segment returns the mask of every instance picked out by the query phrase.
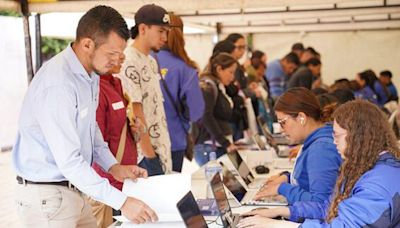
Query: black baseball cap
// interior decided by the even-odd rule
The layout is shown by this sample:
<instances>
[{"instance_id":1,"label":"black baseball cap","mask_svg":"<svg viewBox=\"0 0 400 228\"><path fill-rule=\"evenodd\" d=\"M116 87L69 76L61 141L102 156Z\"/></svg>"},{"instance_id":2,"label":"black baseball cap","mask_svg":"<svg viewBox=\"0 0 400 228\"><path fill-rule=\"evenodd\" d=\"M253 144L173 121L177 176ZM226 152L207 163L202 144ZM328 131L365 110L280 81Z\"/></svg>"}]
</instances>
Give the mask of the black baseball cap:
<instances>
[{"instance_id":1,"label":"black baseball cap","mask_svg":"<svg viewBox=\"0 0 400 228\"><path fill-rule=\"evenodd\" d=\"M134 38L137 36L138 32L138 27L140 24L153 25L159 25L170 26L170 17L168 13L165 9L160 6L153 4L149 4L142 6L136 13L134 18L135 20L135 26L131 28L131 37Z\"/></svg>"}]
</instances>

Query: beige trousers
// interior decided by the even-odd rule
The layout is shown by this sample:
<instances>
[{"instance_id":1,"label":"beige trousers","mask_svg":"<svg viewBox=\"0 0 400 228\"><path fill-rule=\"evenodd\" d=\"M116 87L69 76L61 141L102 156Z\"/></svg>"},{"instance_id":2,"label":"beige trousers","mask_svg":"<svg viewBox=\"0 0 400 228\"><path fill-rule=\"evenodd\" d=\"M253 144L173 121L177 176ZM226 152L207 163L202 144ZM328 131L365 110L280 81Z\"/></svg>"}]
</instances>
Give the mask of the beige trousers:
<instances>
[{"instance_id":1,"label":"beige trousers","mask_svg":"<svg viewBox=\"0 0 400 228\"><path fill-rule=\"evenodd\" d=\"M16 189L16 201L17 213L24 227L35 228L70 228L74 227L85 228L96 228L96 221L92 213L91 207L84 194L66 187L53 185L17 184Z\"/></svg>"},{"instance_id":2,"label":"beige trousers","mask_svg":"<svg viewBox=\"0 0 400 228\"><path fill-rule=\"evenodd\" d=\"M109 206L90 198L88 198L88 202L89 202L92 208L92 212L96 219L97 225L98 228L106 228L110 226L113 222L113 209Z\"/></svg>"}]
</instances>

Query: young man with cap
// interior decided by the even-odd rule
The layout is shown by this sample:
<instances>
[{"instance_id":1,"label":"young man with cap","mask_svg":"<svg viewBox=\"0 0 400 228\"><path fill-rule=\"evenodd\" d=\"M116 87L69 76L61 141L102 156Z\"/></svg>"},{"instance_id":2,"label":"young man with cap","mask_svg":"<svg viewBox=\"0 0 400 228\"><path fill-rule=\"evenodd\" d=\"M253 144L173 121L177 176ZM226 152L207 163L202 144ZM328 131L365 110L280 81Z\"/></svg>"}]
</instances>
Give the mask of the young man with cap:
<instances>
[{"instance_id":1,"label":"young man with cap","mask_svg":"<svg viewBox=\"0 0 400 228\"><path fill-rule=\"evenodd\" d=\"M138 156L139 166L145 167L150 175L157 175L171 172L172 168L171 148L163 102L164 100L159 81L161 76L157 62L151 55L151 51L159 51L161 47L165 45L169 28L169 15L166 10L159 6L153 4L149 4L140 8L135 15L135 25L131 30L131 38L135 40L131 45L126 48L124 52L126 58L119 75L123 85L124 90L130 97L133 107L134 113L148 128L147 132L143 134L138 149Z\"/></svg>"},{"instance_id":2,"label":"young man with cap","mask_svg":"<svg viewBox=\"0 0 400 228\"><path fill-rule=\"evenodd\" d=\"M63 51L44 64L36 74L29 87L21 109L17 139L13 151L13 164L17 175L18 185L16 191L16 200L17 208L22 224L27 227L96 227L96 222L92 214L91 208L84 194L121 211L129 219L136 223L141 223L158 220L155 212L140 200L127 196L109 184L108 180L100 177L90 165L97 162L103 170L108 171L115 179L121 182L127 178L147 177L147 172L139 167L131 165L125 166L118 163L104 141L96 121L96 110L98 102L99 80L99 74L104 74L117 64L122 54L129 36L129 31L123 18L117 11L110 7L104 6L98 6L91 9L80 19L77 29L76 40Z\"/></svg>"}]
</instances>

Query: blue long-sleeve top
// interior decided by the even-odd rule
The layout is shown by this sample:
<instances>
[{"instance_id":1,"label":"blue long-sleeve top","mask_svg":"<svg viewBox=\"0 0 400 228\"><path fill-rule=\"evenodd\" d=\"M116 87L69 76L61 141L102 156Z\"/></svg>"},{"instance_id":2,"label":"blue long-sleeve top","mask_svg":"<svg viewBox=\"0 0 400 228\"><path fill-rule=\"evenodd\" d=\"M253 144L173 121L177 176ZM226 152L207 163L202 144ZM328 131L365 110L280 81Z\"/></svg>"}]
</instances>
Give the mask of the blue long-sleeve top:
<instances>
[{"instance_id":1,"label":"blue long-sleeve top","mask_svg":"<svg viewBox=\"0 0 400 228\"><path fill-rule=\"evenodd\" d=\"M389 100L388 93L388 92L385 87L381 84L379 80L375 80L373 87L374 86L373 90L374 90L377 96L377 100L379 105L382 106Z\"/></svg>"},{"instance_id":2,"label":"blue long-sleeve top","mask_svg":"<svg viewBox=\"0 0 400 228\"><path fill-rule=\"evenodd\" d=\"M390 94L390 100L398 100L398 95L397 90L393 83L391 83L386 87Z\"/></svg>"},{"instance_id":3,"label":"blue long-sleeve top","mask_svg":"<svg viewBox=\"0 0 400 228\"><path fill-rule=\"evenodd\" d=\"M278 193L286 197L289 204L299 201L313 201L322 202L330 197L334 187L342 160L333 141L333 128L331 124L328 124L316 130L307 137L303 145L302 151L297 159L294 171L291 175L296 179L298 184L296 186L292 183L282 183L278 189Z\"/></svg>"},{"instance_id":4,"label":"blue long-sleeve top","mask_svg":"<svg viewBox=\"0 0 400 228\"><path fill-rule=\"evenodd\" d=\"M333 227L337 228L344 227L400 227L400 185L398 181L400 176L400 160L396 159L392 154L388 152L380 156L379 160L373 168L362 175L353 188L351 192L350 197L342 201L338 206L338 216L332 220L329 224L325 222L330 203L329 199L323 202L298 202L289 207L291 215L289 219L292 221L296 221L300 222L307 218L301 226L302 228Z\"/></svg>"},{"instance_id":5,"label":"blue long-sleeve top","mask_svg":"<svg viewBox=\"0 0 400 228\"><path fill-rule=\"evenodd\" d=\"M364 99L369 101L375 104L379 105L377 96L375 92L368 86L366 86L361 89L357 91L354 92L354 94L355 98Z\"/></svg>"},{"instance_id":6,"label":"blue long-sleeve top","mask_svg":"<svg viewBox=\"0 0 400 228\"><path fill-rule=\"evenodd\" d=\"M171 142L171 151L183 150L187 147L186 137L186 133L182 126L182 123L188 131L190 125L189 121L194 122L200 119L203 115L205 105L202 93L199 86L198 74L197 70L189 66L181 59L172 54L170 51L163 49L156 54L161 71L166 72L164 78L171 94L176 103L178 102L187 108L186 111L186 120L179 117L173 105L173 104L165 90L164 86L160 84L164 98L164 106L166 115L169 134Z\"/></svg>"}]
</instances>

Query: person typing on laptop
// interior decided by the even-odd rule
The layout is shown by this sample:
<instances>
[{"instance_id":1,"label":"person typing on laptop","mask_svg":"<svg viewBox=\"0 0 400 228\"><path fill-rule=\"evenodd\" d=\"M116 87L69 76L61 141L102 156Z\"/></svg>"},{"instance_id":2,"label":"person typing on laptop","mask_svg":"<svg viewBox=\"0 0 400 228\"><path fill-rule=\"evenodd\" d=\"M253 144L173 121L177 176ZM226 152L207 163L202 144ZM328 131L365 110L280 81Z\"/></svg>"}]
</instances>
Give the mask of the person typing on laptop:
<instances>
[{"instance_id":1,"label":"person typing on laptop","mask_svg":"<svg viewBox=\"0 0 400 228\"><path fill-rule=\"evenodd\" d=\"M292 173L287 172L270 178L266 181L266 185L260 189L254 199L259 200L263 198L275 195L282 195L286 197L289 204L299 201L316 201L321 202L328 199L333 190L334 184L336 180L341 162L341 158L333 142L333 134L332 124L325 123L325 117L330 115L333 111L333 107L322 110L315 95L309 90L305 88L292 88L279 97L275 105L275 110L278 120L284 132L289 139L291 144L303 144L302 148L295 162L294 169Z\"/></svg>"},{"instance_id":2,"label":"person typing on laptop","mask_svg":"<svg viewBox=\"0 0 400 228\"><path fill-rule=\"evenodd\" d=\"M356 100L344 104L334 112L334 137L335 143L344 161L341 167L335 190L329 200L322 202L296 202L293 206L273 209L253 211L243 214L247 216L254 216L242 220L237 227L270 227L275 221L268 219L279 215L284 216L292 221L301 222L301 228L338 227L400 227L400 210L398 206L400 201L400 185L396 181L400 174L400 153L397 140L387 121L385 114L375 105L367 101Z\"/></svg>"}]
</instances>

